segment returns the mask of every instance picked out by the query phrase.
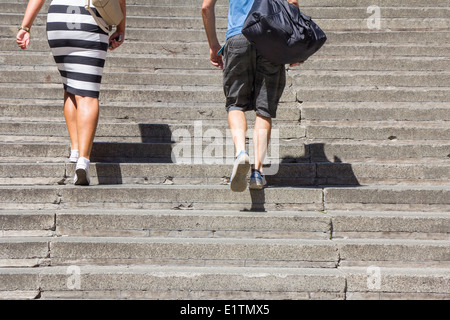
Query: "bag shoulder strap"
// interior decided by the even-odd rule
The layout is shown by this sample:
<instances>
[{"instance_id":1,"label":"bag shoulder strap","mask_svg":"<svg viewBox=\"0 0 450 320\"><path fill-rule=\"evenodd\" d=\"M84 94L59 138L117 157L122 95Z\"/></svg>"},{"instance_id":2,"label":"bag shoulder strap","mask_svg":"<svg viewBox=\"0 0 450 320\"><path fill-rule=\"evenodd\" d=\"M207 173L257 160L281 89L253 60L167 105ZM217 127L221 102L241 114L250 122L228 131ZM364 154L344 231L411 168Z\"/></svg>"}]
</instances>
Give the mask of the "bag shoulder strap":
<instances>
[{"instance_id":1,"label":"bag shoulder strap","mask_svg":"<svg viewBox=\"0 0 450 320\"><path fill-rule=\"evenodd\" d=\"M93 17L99 27L108 34L111 32L111 28L102 20L100 20L98 16L96 14L92 9L90 5L90 0L86 0L85 3L85 9L90 12L90 13Z\"/></svg>"}]
</instances>

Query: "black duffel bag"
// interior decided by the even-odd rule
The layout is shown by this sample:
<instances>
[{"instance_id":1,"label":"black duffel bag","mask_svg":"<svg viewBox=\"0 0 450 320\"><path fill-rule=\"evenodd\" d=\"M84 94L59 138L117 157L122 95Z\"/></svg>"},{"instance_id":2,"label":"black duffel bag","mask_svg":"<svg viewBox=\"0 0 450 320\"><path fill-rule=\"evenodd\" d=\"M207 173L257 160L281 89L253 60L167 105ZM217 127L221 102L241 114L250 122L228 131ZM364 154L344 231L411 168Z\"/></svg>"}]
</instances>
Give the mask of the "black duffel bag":
<instances>
[{"instance_id":1,"label":"black duffel bag","mask_svg":"<svg viewBox=\"0 0 450 320\"><path fill-rule=\"evenodd\" d=\"M287 0L255 0L255 1L246 19L242 31L243 35L254 45L259 53L268 60L277 64L293 64L299 62L304 62L321 48L327 39L325 34L310 17L305 15L294 5L287 2Z\"/></svg>"}]
</instances>

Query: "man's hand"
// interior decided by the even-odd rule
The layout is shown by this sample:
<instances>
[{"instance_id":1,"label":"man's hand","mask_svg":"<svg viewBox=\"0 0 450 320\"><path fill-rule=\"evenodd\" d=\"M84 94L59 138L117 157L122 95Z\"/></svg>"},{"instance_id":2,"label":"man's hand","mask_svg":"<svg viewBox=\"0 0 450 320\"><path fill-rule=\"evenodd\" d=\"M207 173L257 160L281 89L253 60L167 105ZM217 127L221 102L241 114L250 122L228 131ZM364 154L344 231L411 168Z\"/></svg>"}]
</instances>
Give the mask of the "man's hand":
<instances>
[{"instance_id":1,"label":"man's hand","mask_svg":"<svg viewBox=\"0 0 450 320\"><path fill-rule=\"evenodd\" d=\"M304 62L300 62L298 63L291 64L288 66L293 67L294 67L302 65Z\"/></svg>"},{"instance_id":2,"label":"man's hand","mask_svg":"<svg viewBox=\"0 0 450 320\"><path fill-rule=\"evenodd\" d=\"M298 1L296 0L288 0L288 2L298 7L299 7Z\"/></svg>"},{"instance_id":3,"label":"man's hand","mask_svg":"<svg viewBox=\"0 0 450 320\"><path fill-rule=\"evenodd\" d=\"M210 60L212 65L221 69L223 69L223 62L222 55L218 54L220 55L217 54L218 52L221 48L220 46L217 46L210 48Z\"/></svg>"}]
</instances>

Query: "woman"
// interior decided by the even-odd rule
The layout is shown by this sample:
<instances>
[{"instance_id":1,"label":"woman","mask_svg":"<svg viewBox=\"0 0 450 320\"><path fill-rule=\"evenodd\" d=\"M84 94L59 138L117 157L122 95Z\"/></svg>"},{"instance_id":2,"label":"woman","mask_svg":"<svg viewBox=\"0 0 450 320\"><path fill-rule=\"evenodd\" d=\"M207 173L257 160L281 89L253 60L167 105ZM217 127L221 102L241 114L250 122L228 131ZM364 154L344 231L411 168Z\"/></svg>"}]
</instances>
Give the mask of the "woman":
<instances>
[{"instance_id":1,"label":"woman","mask_svg":"<svg viewBox=\"0 0 450 320\"><path fill-rule=\"evenodd\" d=\"M96 23L90 12L85 9L85 0L53 0L49 8L47 19L47 38L64 85L64 114L70 138L71 147L70 162L76 162L76 168L74 180L74 185L90 185L89 169L90 156L99 116L99 91L107 50L114 50L123 43L125 34L125 17L111 36L104 32ZM45 0L29 0L25 14L17 35L17 43L21 49L26 49L30 42L30 29ZM125 0L119 0L124 16L126 15L126 7Z\"/></svg>"}]
</instances>

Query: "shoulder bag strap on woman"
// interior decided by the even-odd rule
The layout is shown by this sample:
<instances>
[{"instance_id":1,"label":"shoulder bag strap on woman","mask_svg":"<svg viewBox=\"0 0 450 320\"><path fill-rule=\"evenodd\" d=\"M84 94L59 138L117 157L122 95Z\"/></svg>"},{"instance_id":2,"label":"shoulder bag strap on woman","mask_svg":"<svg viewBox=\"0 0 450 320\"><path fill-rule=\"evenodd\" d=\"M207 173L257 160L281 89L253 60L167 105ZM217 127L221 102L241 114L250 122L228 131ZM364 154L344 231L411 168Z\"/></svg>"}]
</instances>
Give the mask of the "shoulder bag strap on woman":
<instances>
[{"instance_id":1,"label":"shoulder bag strap on woman","mask_svg":"<svg viewBox=\"0 0 450 320\"><path fill-rule=\"evenodd\" d=\"M85 9L90 12L90 13L93 17L99 27L108 34L111 32L111 27L107 25L104 21L100 19L92 9L90 5L90 0L86 0L85 5Z\"/></svg>"}]
</instances>

